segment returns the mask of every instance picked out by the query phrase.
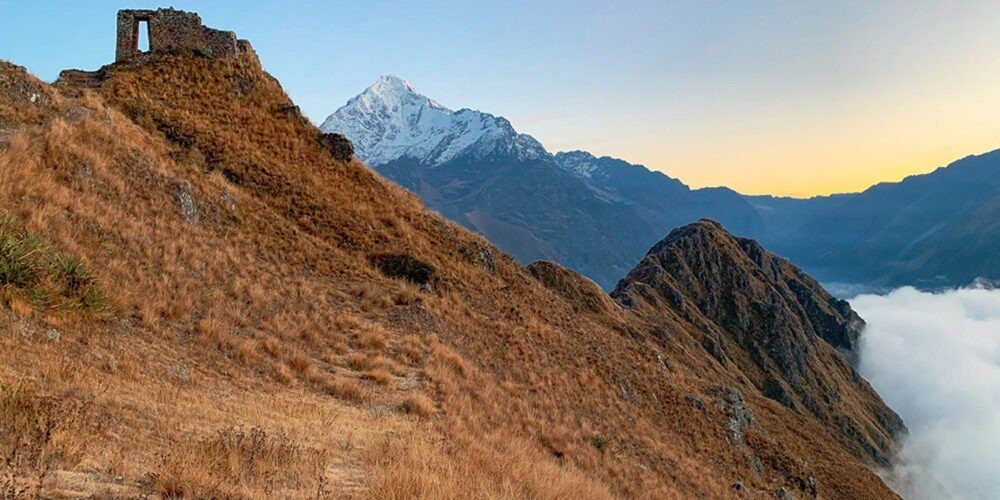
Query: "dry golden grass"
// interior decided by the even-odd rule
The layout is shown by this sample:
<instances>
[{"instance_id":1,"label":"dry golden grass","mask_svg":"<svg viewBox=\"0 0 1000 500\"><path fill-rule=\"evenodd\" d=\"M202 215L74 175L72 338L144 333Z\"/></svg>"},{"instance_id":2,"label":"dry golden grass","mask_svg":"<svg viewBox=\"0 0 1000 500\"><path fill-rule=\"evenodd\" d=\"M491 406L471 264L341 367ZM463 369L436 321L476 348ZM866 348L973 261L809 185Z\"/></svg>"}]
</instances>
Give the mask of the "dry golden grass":
<instances>
[{"instance_id":1,"label":"dry golden grass","mask_svg":"<svg viewBox=\"0 0 1000 500\"><path fill-rule=\"evenodd\" d=\"M261 428L246 429L229 427L220 430L211 436L180 444L161 457L160 466L147 477L152 491L165 497L221 498L263 498L286 497L311 491L315 492L314 498L323 498L331 494L327 472L327 457L324 451L305 448L286 436L270 434Z\"/></svg>"},{"instance_id":2,"label":"dry golden grass","mask_svg":"<svg viewBox=\"0 0 1000 500\"><path fill-rule=\"evenodd\" d=\"M517 439L512 441L490 438L483 440L493 445L492 452L483 447L452 446L445 450L441 449L446 443L428 441L424 436L412 435L406 438L387 439L368 451L368 459L376 473L369 492L372 498L389 499L410 499L414 498L453 499L477 498L492 499L553 498L605 499L614 497L606 487L584 476L580 471L561 467L539 454L534 446Z\"/></svg>"},{"instance_id":3,"label":"dry golden grass","mask_svg":"<svg viewBox=\"0 0 1000 500\"><path fill-rule=\"evenodd\" d=\"M754 494L769 494L780 485L802 494L796 478L814 473L829 495L884 497L888 490L819 423L797 415L751 391L742 373L721 368L704 353L693 326L678 318L654 326L620 311L577 314L578 308L499 252L492 270L463 258L463 248L492 248L487 242L425 210L414 196L385 181L359 162L335 162L316 142L317 129L287 114L288 97L251 56L229 60L178 57L139 67L113 66L102 90L64 98L28 76L19 76L46 95L41 102L0 98L0 121L18 123L17 133L0 145L0 201L27 231L87 263L107 300L106 314L36 307L17 295L0 308L0 385L29 388L34 397L88 408L79 418L59 407L67 422L84 422L54 457L42 488L49 494L128 496L179 493L194 496L315 498L320 491L347 498L611 498L728 497L738 479ZM758 475L748 465L747 452L730 444L725 414L712 404L712 391L723 385L740 386L763 429L751 438L766 474ZM434 267L433 293L382 273L370 259L381 254L408 255ZM31 435L28 421L12 419L14 435ZM32 466L17 471L18 485L31 485ZM669 344L652 335L653 327L670 331ZM198 217L184 211L185 198L194 200Z\"/></svg>"},{"instance_id":4,"label":"dry golden grass","mask_svg":"<svg viewBox=\"0 0 1000 500\"><path fill-rule=\"evenodd\" d=\"M388 345L388 335L384 328L378 325L372 324L367 324L364 329L355 336L354 344L359 348L369 351L380 352L384 352Z\"/></svg>"},{"instance_id":5,"label":"dry golden grass","mask_svg":"<svg viewBox=\"0 0 1000 500\"><path fill-rule=\"evenodd\" d=\"M422 417L428 417L435 413L435 409L433 401L425 395L421 393L416 393L405 397L399 405L400 410L406 413Z\"/></svg>"},{"instance_id":6,"label":"dry golden grass","mask_svg":"<svg viewBox=\"0 0 1000 500\"><path fill-rule=\"evenodd\" d=\"M44 472L44 494L104 494L121 495L184 493L189 496L315 498L317 489L362 497L367 480L363 450L381 441L386 434L405 435L413 431L405 418L375 418L363 409L317 392L287 389L265 383L239 387L254 376L243 372L237 385L202 372L197 363L188 363L188 380L180 380L169 374L179 352L165 352L155 339L91 338L86 357L68 356L67 350L79 350L77 336L66 336L57 343L36 334L29 338L16 329L5 329L0 336L0 380L21 379L23 385L16 389L5 387L0 407L2 437L16 436L22 444L17 472L19 488L33 495L38 476ZM113 372L107 369L108 357L97 354L110 351L118 354ZM48 441L35 439L49 426L56 430ZM3 453L9 454L11 441L0 439ZM145 359L155 353L168 359ZM8 347L21 346L17 354Z\"/></svg>"},{"instance_id":7,"label":"dry golden grass","mask_svg":"<svg viewBox=\"0 0 1000 500\"><path fill-rule=\"evenodd\" d=\"M394 375L386 369L371 369L364 374L365 378L372 381L381 386L391 386L395 379Z\"/></svg>"},{"instance_id":8,"label":"dry golden grass","mask_svg":"<svg viewBox=\"0 0 1000 500\"><path fill-rule=\"evenodd\" d=\"M86 407L79 401L62 401L56 398L37 395L26 385L8 386L0 384L0 497L13 499L32 494L39 497L45 490L46 484L57 467L63 467L79 460L87 445L84 434L99 433L99 429L87 427Z\"/></svg>"},{"instance_id":9,"label":"dry golden grass","mask_svg":"<svg viewBox=\"0 0 1000 500\"><path fill-rule=\"evenodd\" d=\"M327 394L349 402L360 402L364 400L364 392L356 380L339 377L323 381L323 387Z\"/></svg>"}]
</instances>

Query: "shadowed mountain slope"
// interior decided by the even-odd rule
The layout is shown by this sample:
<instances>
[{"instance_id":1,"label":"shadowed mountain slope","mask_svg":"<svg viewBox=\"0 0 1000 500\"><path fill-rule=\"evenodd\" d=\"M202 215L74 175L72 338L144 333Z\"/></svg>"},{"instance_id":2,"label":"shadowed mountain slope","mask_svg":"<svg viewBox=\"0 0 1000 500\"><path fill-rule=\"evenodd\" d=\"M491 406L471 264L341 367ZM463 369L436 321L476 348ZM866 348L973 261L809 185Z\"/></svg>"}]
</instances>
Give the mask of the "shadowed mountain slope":
<instances>
[{"instance_id":1,"label":"shadowed mountain slope","mask_svg":"<svg viewBox=\"0 0 1000 500\"><path fill-rule=\"evenodd\" d=\"M483 235L524 264L539 259L555 261L586 275L608 290L654 242L674 228L706 217L719 221L735 234L759 239L772 250L793 260L823 282L881 287L911 285L928 288L965 285L978 277L1000 279L997 214L1000 200L1000 153L994 152L959 160L930 174L911 176L898 183L883 183L859 193L800 199L765 196L742 196L728 188L691 189L682 182L641 165L579 151L551 154L533 137L517 132L507 119L471 109L453 111L418 93L406 80L386 75L327 118L322 129L345 134L358 144L358 156L387 177L418 195L430 208Z\"/></svg>"},{"instance_id":2,"label":"shadowed mountain slope","mask_svg":"<svg viewBox=\"0 0 1000 500\"><path fill-rule=\"evenodd\" d=\"M764 240L769 247L798 263L824 280L888 287L914 285L927 288L965 286L977 278L1000 279L1000 156L1000 150L967 157L927 174L910 176L900 182L879 184L859 193L800 200L765 197L747 197L764 217L768 230Z\"/></svg>"},{"instance_id":3,"label":"shadowed mountain slope","mask_svg":"<svg viewBox=\"0 0 1000 500\"><path fill-rule=\"evenodd\" d=\"M540 259L555 261L587 276L609 290L653 244L672 228L711 216L741 234L752 236L763 232L763 225L755 210L738 194L726 188L693 190L679 181L644 167L608 157L599 158L581 151L552 155L533 137L517 132L506 118L468 109L453 111L420 94L406 80L385 75L326 119L321 129L344 134L358 145L358 156L383 175L421 197L428 207L483 235L524 264Z\"/></svg>"}]
</instances>

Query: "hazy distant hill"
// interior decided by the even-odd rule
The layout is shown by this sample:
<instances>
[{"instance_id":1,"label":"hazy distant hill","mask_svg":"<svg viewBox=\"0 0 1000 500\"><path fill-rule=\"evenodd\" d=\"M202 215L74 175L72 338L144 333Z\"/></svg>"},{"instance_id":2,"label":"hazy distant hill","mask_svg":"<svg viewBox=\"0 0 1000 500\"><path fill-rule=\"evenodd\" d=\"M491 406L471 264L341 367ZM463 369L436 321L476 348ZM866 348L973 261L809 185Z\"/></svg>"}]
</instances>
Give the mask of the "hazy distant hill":
<instances>
[{"instance_id":1,"label":"hazy distant hill","mask_svg":"<svg viewBox=\"0 0 1000 500\"><path fill-rule=\"evenodd\" d=\"M791 259L822 280L892 286L908 284L926 287L966 285L978 277L1000 278L1000 150L980 155L967 157L928 174L911 176L900 182L878 184L861 193L799 200L769 197L747 197L761 215L769 230L762 239L769 247Z\"/></svg>"},{"instance_id":2,"label":"hazy distant hill","mask_svg":"<svg viewBox=\"0 0 1000 500\"><path fill-rule=\"evenodd\" d=\"M525 264L537 259L555 260L588 276L609 290L643 255L650 246L675 227L707 217L715 218L739 235L757 235L764 227L755 210L738 194L728 189L692 190L679 181L645 167L610 158L597 158L585 152L550 154L535 138L517 133L506 118L467 109L453 111L420 94L405 80L392 76L384 76L325 120L321 127L324 131L345 133L355 144L358 156L386 176L420 196L433 209L482 234Z\"/></svg>"}]
</instances>

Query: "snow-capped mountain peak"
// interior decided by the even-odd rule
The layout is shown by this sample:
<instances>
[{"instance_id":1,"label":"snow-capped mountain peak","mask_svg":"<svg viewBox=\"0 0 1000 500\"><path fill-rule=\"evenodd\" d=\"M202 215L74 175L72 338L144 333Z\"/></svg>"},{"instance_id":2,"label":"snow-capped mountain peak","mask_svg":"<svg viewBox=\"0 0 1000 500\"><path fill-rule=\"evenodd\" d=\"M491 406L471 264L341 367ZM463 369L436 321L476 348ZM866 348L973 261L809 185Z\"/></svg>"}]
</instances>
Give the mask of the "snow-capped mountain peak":
<instances>
[{"instance_id":1,"label":"snow-capped mountain peak","mask_svg":"<svg viewBox=\"0 0 1000 500\"><path fill-rule=\"evenodd\" d=\"M478 160L494 157L513 157L521 160L541 158L549 154L533 137L516 133L508 119L468 109L452 110L429 98L418 93L406 79L386 74L327 118L320 128L325 131L342 133L352 140L357 156L372 166L380 166L401 158L412 158L425 165L436 166L460 156L469 155Z\"/></svg>"},{"instance_id":2,"label":"snow-capped mountain peak","mask_svg":"<svg viewBox=\"0 0 1000 500\"><path fill-rule=\"evenodd\" d=\"M395 75L382 75L372 87L385 88L391 88L400 89L405 92L416 93L411 83L407 80Z\"/></svg>"}]
</instances>

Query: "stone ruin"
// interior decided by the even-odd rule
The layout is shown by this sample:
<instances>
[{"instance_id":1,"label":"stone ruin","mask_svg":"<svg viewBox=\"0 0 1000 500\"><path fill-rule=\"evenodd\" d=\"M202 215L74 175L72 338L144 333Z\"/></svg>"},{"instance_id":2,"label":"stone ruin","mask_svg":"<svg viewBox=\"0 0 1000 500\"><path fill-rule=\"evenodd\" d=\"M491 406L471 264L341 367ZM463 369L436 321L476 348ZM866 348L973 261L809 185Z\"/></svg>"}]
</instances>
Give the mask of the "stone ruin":
<instances>
[{"instance_id":1,"label":"stone ruin","mask_svg":"<svg viewBox=\"0 0 1000 500\"><path fill-rule=\"evenodd\" d=\"M241 53L254 52L249 42L237 38L234 32L213 29L203 26L200 16L196 13L167 8L152 10L137 10L133 9L119 10L117 17L117 38L116 63L145 62L158 55L182 53L190 53L213 58L233 57ZM69 92L75 89L99 87L105 76L104 71L90 72L68 70L61 73L58 83ZM350 161L354 153L353 145L348 138L340 134L320 133L318 137L319 143L337 160ZM282 107L279 112L306 125L312 126L296 106L289 104ZM139 44L140 30L145 22L149 47L147 51L140 50Z\"/></svg>"},{"instance_id":2,"label":"stone ruin","mask_svg":"<svg viewBox=\"0 0 1000 500\"><path fill-rule=\"evenodd\" d=\"M184 52L191 52L209 57L231 57L243 52L253 51L248 41L237 39L235 32L218 30L203 26L199 14L167 8L154 10L119 10L117 20L117 40L116 63L139 61L150 55ZM142 51L139 47L140 26L144 22L148 30L149 51Z\"/></svg>"}]
</instances>

